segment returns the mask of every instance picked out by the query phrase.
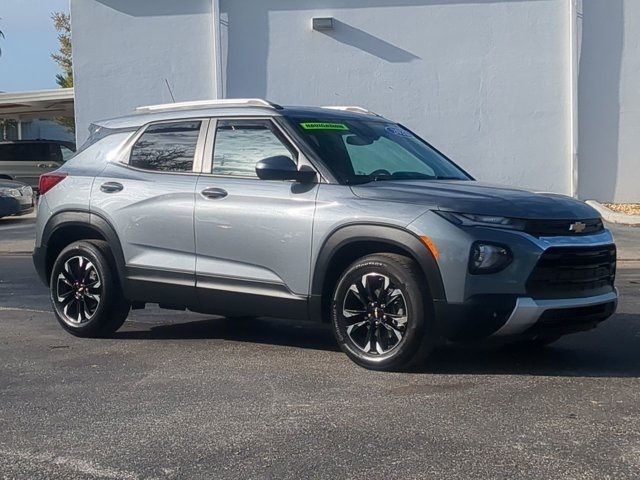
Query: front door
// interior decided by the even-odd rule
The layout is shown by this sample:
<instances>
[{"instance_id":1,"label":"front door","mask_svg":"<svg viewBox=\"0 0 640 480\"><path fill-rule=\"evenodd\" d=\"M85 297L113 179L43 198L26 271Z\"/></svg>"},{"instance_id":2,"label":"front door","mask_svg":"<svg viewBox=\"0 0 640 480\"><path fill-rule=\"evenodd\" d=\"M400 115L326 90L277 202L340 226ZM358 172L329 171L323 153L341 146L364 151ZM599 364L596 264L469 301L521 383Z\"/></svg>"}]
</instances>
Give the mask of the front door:
<instances>
[{"instance_id":1,"label":"front door","mask_svg":"<svg viewBox=\"0 0 640 480\"><path fill-rule=\"evenodd\" d=\"M277 155L286 155L301 164L308 164L301 154L270 119L229 119L212 121L205 151L205 173L199 178L197 186L195 224L197 257L196 270L198 296L204 309L225 314L237 313L296 318L306 317L306 303L309 285L312 226L318 188L316 183L302 184L290 181L270 181L258 179L255 170L256 163L264 158Z\"/></svg>"}]
</instances>

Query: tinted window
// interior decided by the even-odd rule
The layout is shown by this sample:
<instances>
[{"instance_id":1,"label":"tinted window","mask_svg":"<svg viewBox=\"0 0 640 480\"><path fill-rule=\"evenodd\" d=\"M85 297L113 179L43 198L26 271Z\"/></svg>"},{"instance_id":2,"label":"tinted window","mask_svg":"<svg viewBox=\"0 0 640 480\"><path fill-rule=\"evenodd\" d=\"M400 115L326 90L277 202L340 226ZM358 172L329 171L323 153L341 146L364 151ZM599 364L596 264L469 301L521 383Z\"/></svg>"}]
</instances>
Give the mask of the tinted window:
<instances>
[{"instance_id":1,"label":"tinted window","mask_svg":"<svg viewBox=\"0 0 640 480\"><path fill-rule=\"evenodd\" d=\"M201 122L196 120L187 122L163 123L149 126L135 144L132 149L129 164L134 167L154 171L187 172L192 171Z\"/></svg>"},{"instance_id":2,"label":"tinted window","mask_svg":"<svg viewBox=\"0 0 640 480\"><path fill-rule=\"evenodd\" d=\"M335 118L310 119L304 118L294 119L295 126L309 146L314 150L342 184L354 184L385 180L401 181L406 180L437 180L442 179L469 180L468 176L453 163L421 139L399 125L379 120L344 118Z\"/></svg>"},{"instance_id":3,"label":"tinted window","mask_svg":"<svg viewBox=\"0 0 640 480\"><path fill-rule=\"evenodd\" d=\"M48 161L50 157L49 152L49 144L45 143L16 143L14 144L10 144L0 145L0 161Z\"/></svg>"},{"instance_id":4,"label":"tinted window","mask_svg":"<svg viewBox=\"0 0 640 480\"><path fill-rule=\"evenodd\" d=\"M256 163L269 156L283 155L293 159L293 155L274 132L270 121L252 120L225 120L218 122L213 157L213 168L212 173L221 175L257 177L255 170Z\"/></svg>"},{"instance_id":5,"label":"tinted window","mask_svg":"<svg viewBox=\"0 0 640 480\"><path fill-rule=\"evenodd\" d=\"M353 136L344 136L343 138L347 152L351 160L355 175L370 175L376 169L381 168L391 173L409 171L429 176L436 176L434 169L426 163L420 161L420 158L402 147L398 144L385 137L381 137L369 144L350 144L349 139Z\"/></svg>"},{"instance_id":6,"label":"tinted window","mask_svg":"<svg viewBox=\"0 0 640 480\"><path fill-rule=\"evenodd\" d=\"M78 154L82 152L88 148L102 139L114 134L121 133L125 133L137 131L137 127L129 127L113 129L114 128L108 128L94 124L91 124L89 128L89 137L81 146L77 151Z\"/></svg>"},{"instance_id":7,"label":"tinted window","mask_svg":"<svg viewBox=\"0 0 640 480\"><path fill-rule=\"evenodd\" d=\"M61 146L58 144L51 144L49 145L50 149L50 158L49 156L50 161L61 163L64 161L62 155Z\"/></svg>"}]
</instances>

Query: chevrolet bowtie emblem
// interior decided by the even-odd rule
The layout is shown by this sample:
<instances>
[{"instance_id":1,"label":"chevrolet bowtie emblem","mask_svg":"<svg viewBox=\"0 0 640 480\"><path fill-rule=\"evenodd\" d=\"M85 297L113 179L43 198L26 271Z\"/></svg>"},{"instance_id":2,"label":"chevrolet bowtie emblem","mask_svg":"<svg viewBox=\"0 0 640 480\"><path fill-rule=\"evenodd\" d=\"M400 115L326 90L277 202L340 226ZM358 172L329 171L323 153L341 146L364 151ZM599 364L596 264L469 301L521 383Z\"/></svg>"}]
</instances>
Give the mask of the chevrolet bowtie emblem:
<instances>
[{"instance_id":1,"label":"chevrolet bowtie emblem","mask_svg":"<svg viewBox=\"0 0 640 480\"><path fill-rule=\"evenodd\" d=\"M581 233L585 230L587 226L585 223L581 222L577 221L579 222L572 223L569 228L569 231L577 233Z\"/></svg>"}]
</instances>

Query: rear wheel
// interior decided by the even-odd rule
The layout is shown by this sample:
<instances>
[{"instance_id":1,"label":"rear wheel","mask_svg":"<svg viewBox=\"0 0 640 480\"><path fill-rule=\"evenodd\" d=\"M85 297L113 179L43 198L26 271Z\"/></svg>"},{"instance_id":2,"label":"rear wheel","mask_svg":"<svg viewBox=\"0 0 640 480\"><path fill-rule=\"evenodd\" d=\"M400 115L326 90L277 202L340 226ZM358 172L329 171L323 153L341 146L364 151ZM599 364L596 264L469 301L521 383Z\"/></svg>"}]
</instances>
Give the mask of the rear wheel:
<instances>
[{"instance_id":1,"label":"rear wheel","mask_svg":"<svg viewBox=\"0 0 640 480\"><path fill-rule=\"evenodd\" d=\"M331 316L334 333L341 349L354 361L363 367L379 370L397 370L422 361L427 356L435 342L435 325L427 285L415 261L401 255L381 253L364 257L347 268L340 278L334 292L331 307Z\"/></svg>"},{"instance_id":2,"label":"rear wheel","mask_svg":"<svg viewBox=\"0 0 640 480\"><path fill-rule=\"evenodd\" d=\"M107 336L117 331L127 318L131 305L123 296L114 267L114 262L107 243L103 241L92 240L75 242L64 249L55 261L50 278L50 293L55 315L61 326L71 334L81 337L100 337Z\"/></svg>"}]
</instances>

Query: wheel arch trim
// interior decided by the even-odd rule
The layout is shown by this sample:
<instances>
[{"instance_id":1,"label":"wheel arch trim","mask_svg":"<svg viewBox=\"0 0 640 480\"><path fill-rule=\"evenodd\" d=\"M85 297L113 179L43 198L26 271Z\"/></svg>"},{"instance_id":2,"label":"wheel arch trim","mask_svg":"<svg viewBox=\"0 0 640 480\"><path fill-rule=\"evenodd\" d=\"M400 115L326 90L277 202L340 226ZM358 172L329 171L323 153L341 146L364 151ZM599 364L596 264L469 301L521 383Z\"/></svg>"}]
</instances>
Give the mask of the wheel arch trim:
<instances>
[{"instance_id":1,"label":"wheel arch trim","mask_svg":"<svg viewBox=\"0 0 640 480\"><path fill-rule=\"evenodd\" d=\"M387 244L404 252L416 260L427 281L429 289L434 301L446 301L444 285L438 263L430 251L415 233L400 227L386 224L364 223L353 223L339 227L329 234L323 244L318 254L312 271L310 295L310 317L317 320L322 320L322 303L321 299L327 274L331 263L337 253L347 245L363 242L371 242Z\"/></svg>"},{"instance_id":2,"label":"wheel arch trim","mask_svg":"<svg viewBox=\"0 0 640 480\"><path fill-rule=\"evenodd\" d=\"M98 214L85 210L65 210L55 214L47 221L42 234L41 251L38 256L34 251L34 260L36 263L36 268L42 280L48 285L48 273L53 262L46 254L52 237L63 228L74 227L83 227L93 230L104 238L108 243L115 260L118 277L121 283L125 280L125 264L124 255L121 244L115 230L108 220ZM38 262L36 256L42 257Z\"/></svg>"}]
</instances>

